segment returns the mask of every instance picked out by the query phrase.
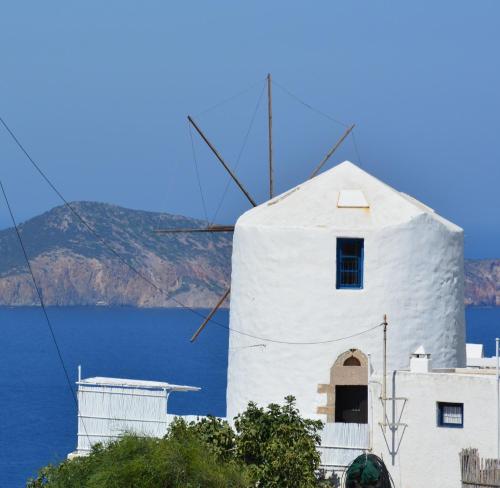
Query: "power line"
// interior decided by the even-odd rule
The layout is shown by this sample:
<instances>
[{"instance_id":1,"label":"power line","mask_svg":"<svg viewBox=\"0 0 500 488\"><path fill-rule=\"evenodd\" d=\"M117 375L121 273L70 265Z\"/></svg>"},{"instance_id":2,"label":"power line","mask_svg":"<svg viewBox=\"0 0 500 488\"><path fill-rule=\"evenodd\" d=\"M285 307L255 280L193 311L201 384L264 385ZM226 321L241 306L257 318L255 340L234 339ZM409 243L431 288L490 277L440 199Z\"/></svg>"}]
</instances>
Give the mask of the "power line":
<instances>
[{"instance_id":1,"label":"power line","mask_svg":"<svg viewBox=\"0 0 500 488\"><path fill-rule=\"evenodd\" d=\"M189 122L187 122L192 151L192 154L195 171L197 181L204 213L207 226L209 223L207 208L203 191L200 178L198 165L195 148L191 125Z\"/></svg>"},{"instance_id":2,"label":"power line","mask_svg":"<svg viewBox=\"0 0 500 488\"><path fill-rule=\"evenodd\" d=\"M4 119L0 115L0 121L18 146L36 170L71 212L98 241L112 254L139 277L158 291L168 296L168 294L164 290L143 274L134 266L128 262L125 258L110 245L106 241L77 211L61 193L30 155L6 123ZM191 311L202 318L206 317L194 309L185 305L174 297L168 297L179 305Z\"/></svg>"},{"instance_id":3,"label":"power line","mask_svg":"<svg viewBox=\"0 0 500 488\"><path fill-rule=\"evenodd\" d=\"M261 103L265 88L265 84L264 84L261 91L260 95L254 109L248 128L244 137L242 145L238 154L234 169L235 172L238 167L243 153L245 148L256 117L259 108ZM226 185L222 196L213 218L212 221L212 225L214 224L227 194L231 181L230 175L228 176Z\"/></svg>"},{"instance_id":4,"label":"power line","mask_svg":"<svg viewBox=\"0 0 500 488\"><path fill-rule=\"evenodd\" d=\"M46 175L30 155L0 115L0 121L15 142L36 170L72 213L84 226L87 230L93 234L98 241L103 246L142 280L183 308L189 311L203 319L207 317L197 310L184 304L142 273L133 265L131 264L102 237L79 213L68 201ZM213 319L212 318L211 323L230 331L259 340L272 343L295 345L316 345L336 342L369 332L383 324L370 328L349 336L325 340L317 341L298 342L279 340L257 336L232 328Z\"/></svg>"},{"instance_id":5,"label":"power line","mask_svg":"<svg viewBox=\"0 0 500 488\"><path fill-rule=\"evenodd\" d=\"M360 165L362 165L362 162L361 157L359 152L357 143L354 131L354 129L351 133L351 135L355 151Z\"/></svg>"},{"instance_id":6,"label":"power line","mask_svg":"<svg viewBox=\"0 0 500 488\"><path fill-rule=\"evenodd\" d=\"M81 417L77 398L73 390L72 383L66 366L49 317L45 305L41 291L36 281L34 273L23 241L16 221L2 181L0 179L0 187L13 225L21 248L37 295L54 345L62 368L65 376L68 388L75 403L79 417ZM82 424L89 441L90 443L90 439L85 424L82 417Z\"/></svg>"},{"instance_id":7,"label":"power line","mask_svg":"<svg viewBox=\"0 0 500 488\"><path fill-rule=\"evenodd\" d=\"M262 82L262 80L258 80L246 88L231 96L197 113L196 117L203 115L229 102L245 94L254 88Z\"/></svg>"},{"instance_id":8,"label":"power line","mask_svg":"<svg viewBox=\"0 0 500 488\"><path fill-rule=\"evenodd\" d=\"M287 345L317 345L328 344L338 342L362 335L366 333L370 332L384 325L385 324L381 323L375 326L368 328L356 333L346 336L331 339L316 341L288 341L271 339L250 334L240 331L236 331L230 327L230 330L249 337L267 342L280 344Z\"/></svg>"},{"instance_id":9,"label":"power line","mask_svg":"<svg viewBox=\"0 0 500 488\"><path fill-rule=\"evenodd\" d=\"M349 125L331 116L325 112L321 110L314 107L300 98L285 87L279 83L273 80L273 85L275 85L279 88L284 92L301 104L312 111L326 118L335 123L347 128Z\"/></svg>"}]
</instances>

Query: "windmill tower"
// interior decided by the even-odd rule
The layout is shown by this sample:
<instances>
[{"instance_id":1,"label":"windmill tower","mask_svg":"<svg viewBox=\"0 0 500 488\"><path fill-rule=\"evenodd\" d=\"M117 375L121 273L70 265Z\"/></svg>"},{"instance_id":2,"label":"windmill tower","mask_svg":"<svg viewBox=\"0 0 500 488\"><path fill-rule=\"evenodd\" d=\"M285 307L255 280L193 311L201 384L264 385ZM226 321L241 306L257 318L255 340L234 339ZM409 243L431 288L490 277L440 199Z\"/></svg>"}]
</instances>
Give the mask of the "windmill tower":
<instances>
[{"instance_id":1,"label":"windmill tower","mask_svg":"<svg viewBox=\"0 0 500 488\"><path fill-rule=\"evenodd\" d=\"M262 405L281 401L285 395L294 395L303 414L331 422L366 423L366 415L369 357L371 372L383 377L384 357L381 322L385 313L389 316L387 365L389 371L408 368L410 354L422 345L432 355L434 368L447 368L465 366L465 332L463 290L463 232L461 228L441 217L428 207L383 183L352 163L347 161L243 214L237 221L233 242L230 349L238 351L228 357L227 417L232 418L252 400ZM255 341L254 337L269 339L265 349L248 348Z\"/></svg>"},{"instance_id":2,"label":"windmill tower","mask_svg":"<svg viewBox=\"0 0 500 488\"><path fill-rule=\"evenodd\" d=\"M230 420L253 401L261 405L282 401L284 396L293 394L302 414L331 422L367 423L368 374L386 371L380 323L385 312L390 316L388 370L407 368L409 355L420 346L431 352L435 367L458 367L465 363L465 329L463 295L463 231L422 203L394 189L347 161L320 175L321 170L355 126L349 127L316 167L307 181L278 196L274 196L272 134L271 79L268 75L269 165L269 200L258 205L192 117L188 119L253 207L239 218L235 226L208 226L202 229L167 229L159 232L234 232L231 285L192 337L193 342L230 294L230 351L228 363L227 416ZM266 349L253 347L257 340L266 343Z\"/></svg>"},{"instance_id":3,"label":"windmill tower","mask_svg":"<svg viewBox=\"0 0 500 488\"><path fill-rule=\"evenodd\" d=\"M257 203L211 141L198 125L192 116L188 115L187 119L189 123L196 131L201 138L207 145L213 154L248 201L252 207L257 207ZM271 73L266 76L267 90L268 128L268 157L269 197L271 200L274 196L274 174L273 151L273 126L272 103L272 82ZM189 228L160 229L155 232L158 234L195 233L232 233L235 229L234 225L207 225L206 227L193 229ZM327 153L311 174L309 178L316 176L345 140L355 127L355 123L345 128L344 132ZM230 295L231 286L224 293L197 330L191 338L191 342L195 341L199 335L214 316L219 308L223 305Z\"/></svg>"}]
</instances>

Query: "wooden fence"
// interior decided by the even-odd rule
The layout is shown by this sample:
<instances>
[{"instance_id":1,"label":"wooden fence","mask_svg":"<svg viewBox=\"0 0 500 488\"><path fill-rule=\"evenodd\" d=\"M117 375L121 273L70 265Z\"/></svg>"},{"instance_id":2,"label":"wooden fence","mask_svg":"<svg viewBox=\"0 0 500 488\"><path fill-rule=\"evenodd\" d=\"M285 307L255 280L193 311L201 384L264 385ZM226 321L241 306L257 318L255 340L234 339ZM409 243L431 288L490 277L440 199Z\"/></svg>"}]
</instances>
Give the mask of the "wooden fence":
<instances>
[{"instance_id":1,"label":"wooden fence","mask_svg":"<svg viewBox=\"0 0 500 488\"><path fill-rule=\"evenodd\" d=\"M495 488L500 487L500 461L497 459L481 459L477 449L470 448L468 449L463 449L460 454L462 488Z\"/></svg>"}]
</instances>

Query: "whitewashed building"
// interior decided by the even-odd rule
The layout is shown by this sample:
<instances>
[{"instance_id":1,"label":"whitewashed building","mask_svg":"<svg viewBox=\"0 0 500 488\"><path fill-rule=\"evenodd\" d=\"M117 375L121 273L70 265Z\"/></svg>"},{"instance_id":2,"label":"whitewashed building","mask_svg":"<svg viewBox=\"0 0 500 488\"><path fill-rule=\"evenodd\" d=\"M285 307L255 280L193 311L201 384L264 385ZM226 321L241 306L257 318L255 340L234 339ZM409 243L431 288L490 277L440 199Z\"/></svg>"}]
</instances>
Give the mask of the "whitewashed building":
<instances>
[{"instance_id":1,"label":"whitewashed building","mask_svg":"<svg viewBox=\"0 0 500 488\"><path fill-rule=\"evenodd\" d=\"M228 356L227 416L230 420L252 400L263 406L293 394L303 415L325 421L321 450L323 467L341 470L361 452L370 451L384 458L398 488L428 487L431 479L441 487L458 487L460 478L459 449L476 446L484 457L497 455L497 381L491 360L485 361L479 348L470 345L467 369L463 291L463 230L435 213L431 208L381 182L348 161L243 214L236 224L233 247L230 321L230 349L238 352ZM387 314L387 355L383 355L383 316ZM247 347L266 339L266 348ZM387 376L383 375L383 359L387 360Z\"/></svg>"},{"instance_id":2,"label":"whitewashed building","mask_svg":"<svg viewBox=\"0 0 500 488\"><path fill-rule=\"evenodd\" d=\"M331 383L331 368L343 352L354 348L370 355L373 372L380 372L382 367L382 344L380 328L365 332L381 323L385 313L389 319L388 341L392 346L388 355L389 370L408 367L408 357L421 345L432 353L435 367L465 367L465 330L463 296L463 230L441 217L428 207L383 183L350 162L344 163L245 213L237 220L233 244L230 321L231 329L244 333L230 332L230 348L240 352L229 356L227 398L227 415L231 419L252 400L262 404L281 401L285 395L295 395L300 411L308 415L335 415L325 386ZM276 340L262 350L244 347L255 343L252 335ZM308 345L302 343L326 341L349 335L355 336L343 341Z\"/></svg>"},{"instance_id":3,"label":"whitewashed building","mask_svg":"<svg viewBox=\"0 0 500 488\"><path fill-rule=\"evenodd\" d=\"M412 358L410 369L391 371L387 379L386 422L383 422L382 379L381 375L372 375L370 379L370 405L368 425L372 434L369 449L383 458L398 488L416 488L424 486L438 486L444 488L455 488L460 486L461 475L459 453L464 448L476 447L484 458L496 458L498 437L496 412L498 408L497 397L497 381L495 369L472 369L468 368L434 369L425 365L425 358Z\"/></svg>"}]
</instances>

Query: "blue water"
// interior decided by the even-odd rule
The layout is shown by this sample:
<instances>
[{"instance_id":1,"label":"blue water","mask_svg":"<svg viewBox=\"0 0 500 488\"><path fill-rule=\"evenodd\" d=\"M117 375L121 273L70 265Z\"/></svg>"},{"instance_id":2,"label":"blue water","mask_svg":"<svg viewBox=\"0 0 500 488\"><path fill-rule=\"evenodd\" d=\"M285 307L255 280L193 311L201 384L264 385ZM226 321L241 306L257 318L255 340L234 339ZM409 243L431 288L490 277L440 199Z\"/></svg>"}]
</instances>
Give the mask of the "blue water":
<instances>
[{"instance_id":1,"label":"blue water","mask_svg":"<svg viewBox=\"0 0 500 488\"><path fill-rule=\"evenodd\" d=\"M48 308L60 348L72 382L76 381L77 364L82 364L84 377L98 375L169 381L175 383L202 386L202 392L173 394L169 400L169 410L173 413L186 413L224 415L228 340L227 330L213 325L208 326L197 342L190 344L189 338L200 322L198 317L187 311L154 309L73 307L69 308ZM0 308L0 318L2 353L0 357L0 488L23 487L27 478L43 465L61 460L76 447L76 408L68 387L54 346L40 310L36 308ZM487 355L494 355L494 337L500 334L500 308L468 309L468 341L485 343ZM227 324L227 312L221 311L216 319Z\"/></svg>"},{"instance_id":2,"label":"blue water","mask_svg":"<svg viewBox=\"0 0 500 488\"><path fill-rule=\"evenodd\" d=\"M500 336L500 307L496 308L469 308L466 310L467 328L467 342L472 343L480 343L484 344L485 350L485 356L495 356L495 338Z\"/></svg>"},{"instance_id":3,"label":"blue water","mask_svg":"<svg viewBox=\"0 0 500 488\"><path fill-rule=\"evenodd\" d=\"M69 308L49 308L48 312L73 385L76 380L78 363L82 365L83 376L107 376L168 381L172 383L202 386L201 392L172 394L169 400L169 412L184 413L225 415L225 397L228 335L227 330L211 324L193 345L188 341L200 322L200 318L190 312L180 310L86 307ZM52 340L40 309L34 308L0 308L1 345L0 364L0 488L23 487L27 478L35 473L42 465L60 460L76 447L76 409ZM220 311L217 320L223 323L227 322L227 312Z\"/></svg>"}]
</instances>

